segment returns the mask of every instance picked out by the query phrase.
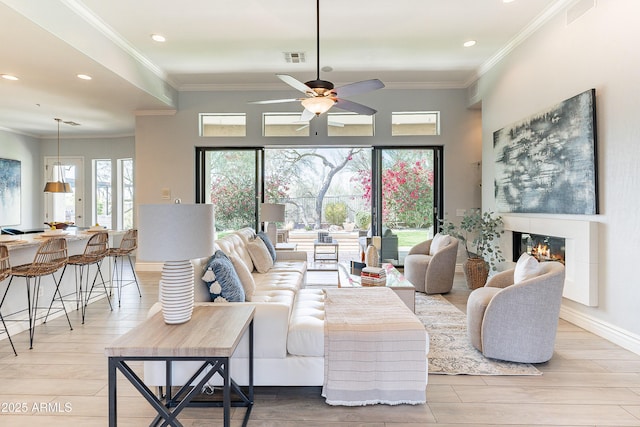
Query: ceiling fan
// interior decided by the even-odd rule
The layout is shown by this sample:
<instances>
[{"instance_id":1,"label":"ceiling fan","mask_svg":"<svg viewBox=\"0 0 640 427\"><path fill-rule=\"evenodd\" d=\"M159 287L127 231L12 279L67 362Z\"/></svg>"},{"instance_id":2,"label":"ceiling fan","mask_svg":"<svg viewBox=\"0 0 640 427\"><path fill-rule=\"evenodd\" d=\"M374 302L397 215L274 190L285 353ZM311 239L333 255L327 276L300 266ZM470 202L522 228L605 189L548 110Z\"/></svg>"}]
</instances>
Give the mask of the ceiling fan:
<instances>
[{"instance_id":1,"label":"ceiling fan","mask_svg":"<svg viewBox=\"0 0 640 427\"><path fill-rule=\"evenodd\" d=\"M298 98L256 101L250 103L255 104L265 104L295 102L300 102L304 108L300 121L310 121L314 116L318 116L326 112L333 106L348 111L364 115L374 115L376 110L367 106L345 99L350 96L383 88L384 84L379 79L373 79L351 83L337 88L331 82L320 79L320 39L319 30L320 26L319 9L319 0L316 0L317 48L317 68L316 79L303 83L290 75L282 74L277 74L278 78L292 87L304 93L306 97Z\"/></svg>"}]
</instances>

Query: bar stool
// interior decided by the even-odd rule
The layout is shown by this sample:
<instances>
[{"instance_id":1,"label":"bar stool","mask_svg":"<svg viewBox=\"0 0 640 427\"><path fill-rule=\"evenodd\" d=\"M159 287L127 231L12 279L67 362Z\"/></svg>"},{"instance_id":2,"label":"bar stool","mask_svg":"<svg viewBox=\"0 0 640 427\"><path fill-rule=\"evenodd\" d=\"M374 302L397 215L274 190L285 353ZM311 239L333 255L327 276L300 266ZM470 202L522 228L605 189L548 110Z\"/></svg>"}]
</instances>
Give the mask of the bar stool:
<instances>
[{"instance_id":1,"label":"bar stool","mask_svg":"<svg viewBox=\"0 0 640 427\"><path fill-rule=\"evenodd\" d=\"M7 247L4 245L0 245L0 282L11 276L11 268L9 260L9 253ZM0 319L2 323L3 330L0 330L0 332L4 331L6 333L14 353L17 357L17 353L9 332L1 312L0 313Z\"/></svg>"},{"instance_id":2,"label":"bar stool","mask_svg":"<svg viewBox=\"0 0 640 427\"><path fill-rule=\"evenodd\" d=\"M112 275L112 285L114 282L117 288L119 307L121 304L121 296L122 288L135 282L140 297L142 297L137 277L133 263L131 259L131 253L137 249L137 241L138 229L130 229L124 235L118 248L110 248L108 254L109 257L113 257L114 261L114 272L115 280ZM130 265L133 276L133 280L124 281L123 277L124 261L125 256L127 257ZM120 269L118 269L118 258L120 258Z\"/></svg>"},{"instance_id":3,"label":"bar stool","mask_svg":"<svg viewBox=\"0 0 640 427\"><path fill-rule=\"evenodd\" d=\"M108 240L109 236L107 232L97 232L88 240L83 254L75 255L70 256L63 270L61 277L62 278L68 266L75 266L76 292L76 304L80 306L82 318L82 325L85 321L86 309L88 305L99 274L102 281L102 285L111 310L113 309L101 270L101 264L109 250ZM89 289L89 269L91 265L96 265L96 270L91 287Z\"/></svg>"},{"instance_id":4,"label":"bar stool","mask_svg":"<svg viewBox=\"0 0 640 427\"><path fill-rule=\"evenodd\" d=\"M53 294L52 301L56 300L56 295L58 296L62 306L60 310L63 310L67 319L70 329L73 330L59 289L61 280L56 280L54 273L65 266L68 260L67 245L65 238L51 238L44 241L39 247L32 263L18 266L11 268L11 278L0 304L0 311L6 298L8 292L15 277L24 277L26 282L30 338L30 348L32 350L36 324L36 321L40 319L37 315L38 310L46 307L38 307L41 282L43 276L51 275L56 286Z\"/></svg>"}]
</instances>

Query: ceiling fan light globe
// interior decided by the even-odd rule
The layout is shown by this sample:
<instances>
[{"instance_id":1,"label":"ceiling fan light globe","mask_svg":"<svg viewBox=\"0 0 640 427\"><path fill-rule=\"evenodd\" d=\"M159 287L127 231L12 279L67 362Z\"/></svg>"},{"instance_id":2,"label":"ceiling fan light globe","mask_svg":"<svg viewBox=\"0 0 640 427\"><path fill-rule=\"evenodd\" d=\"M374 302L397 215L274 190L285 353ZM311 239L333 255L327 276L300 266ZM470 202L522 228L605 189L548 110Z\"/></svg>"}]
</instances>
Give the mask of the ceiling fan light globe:
<instances>
[{"instance_id":1,"label":"ceiling fan light globe","mask_svg":"<svg viewBox=\"0 0 640 427\"><path fill-rule=\"evenodd\" d=\"M334 99L327 97L315 97L302 100L302 104L304 108L312 112L317 116L322 114L328 111L335 103Z\"/></svg>"}]
</instances>

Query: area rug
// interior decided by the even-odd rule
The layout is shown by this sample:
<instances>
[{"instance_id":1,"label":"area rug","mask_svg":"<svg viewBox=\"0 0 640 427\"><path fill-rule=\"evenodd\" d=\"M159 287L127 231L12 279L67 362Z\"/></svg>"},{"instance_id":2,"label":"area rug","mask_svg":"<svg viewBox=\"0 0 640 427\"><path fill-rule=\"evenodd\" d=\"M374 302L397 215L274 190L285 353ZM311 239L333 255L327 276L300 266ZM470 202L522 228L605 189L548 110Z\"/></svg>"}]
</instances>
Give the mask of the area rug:
<instances>
[{"instance_id":1,"label":"area rug","mask_svg":"<svg viewBox=\"0 0 640 427\"><path fill-rule=\"evenodd\" d=\"M486 358L472 346L467 336L466 321L466 315L439 294L431 295L416 293L416 314L425 326L430 338L430 348L428 356L429 364L429 374L462 375L542 375L540 371L531 364L526 364L500 361Z\"/></svg>"}]
</instances>

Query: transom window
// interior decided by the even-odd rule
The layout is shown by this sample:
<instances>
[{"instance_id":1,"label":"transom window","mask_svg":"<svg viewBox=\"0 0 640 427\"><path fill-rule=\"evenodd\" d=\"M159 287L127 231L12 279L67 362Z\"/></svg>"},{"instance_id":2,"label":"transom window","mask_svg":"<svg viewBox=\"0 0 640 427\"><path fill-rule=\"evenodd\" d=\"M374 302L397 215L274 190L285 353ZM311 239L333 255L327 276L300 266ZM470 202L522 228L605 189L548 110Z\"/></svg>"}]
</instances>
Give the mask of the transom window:
<instances>
[{"instance_id":1,"label":"transom window","mask_svg":"<svg viewBox=\"0 0 640 427\"><path fill-rule=\"evenodd\" d=\"M246 113L199 113L200 136L205 137L246 137Z\"/></svg>"},{"instance_id":2,"label":"transom window","mask_svg":"<svg viewBox=\"0 0 640 427\"><path fill-rule=\"evenodd\" d=\"M434 111L430 112L427 111L423 112L392 112L392 136L430 135L440 135L440 112Z\"/></svg>"}]
</instances>

